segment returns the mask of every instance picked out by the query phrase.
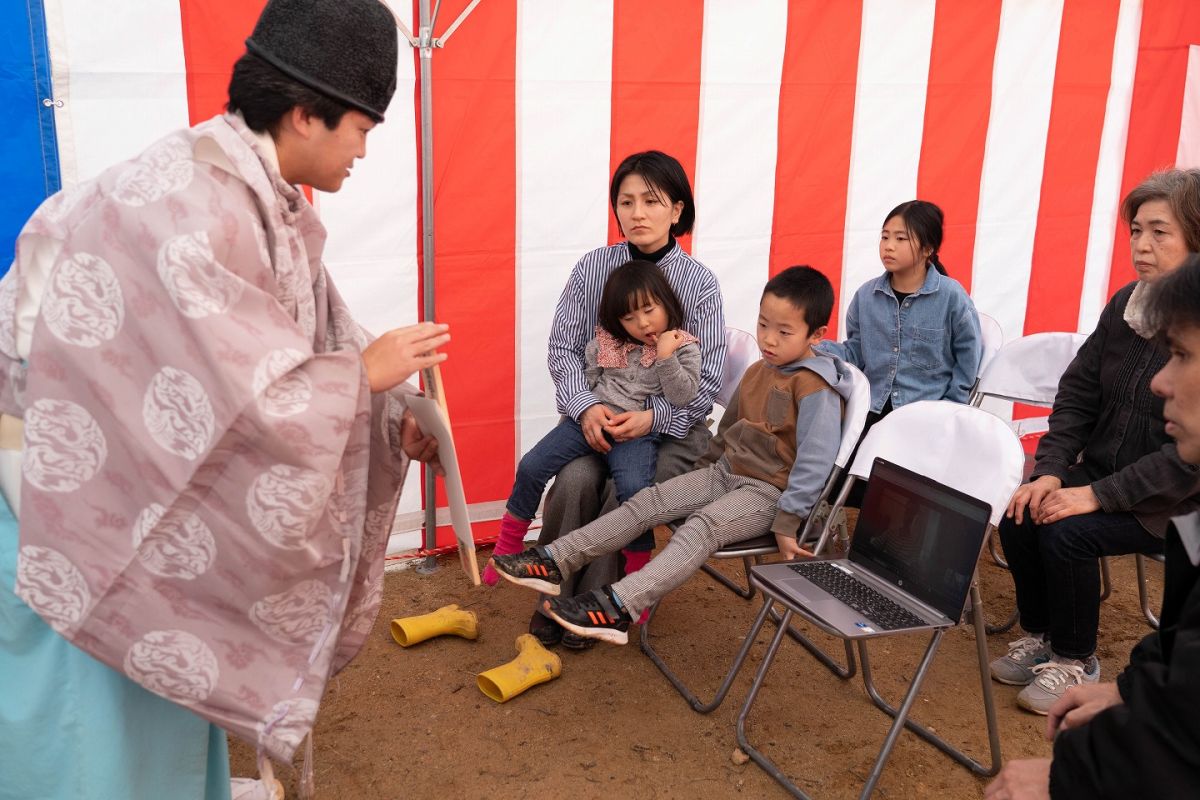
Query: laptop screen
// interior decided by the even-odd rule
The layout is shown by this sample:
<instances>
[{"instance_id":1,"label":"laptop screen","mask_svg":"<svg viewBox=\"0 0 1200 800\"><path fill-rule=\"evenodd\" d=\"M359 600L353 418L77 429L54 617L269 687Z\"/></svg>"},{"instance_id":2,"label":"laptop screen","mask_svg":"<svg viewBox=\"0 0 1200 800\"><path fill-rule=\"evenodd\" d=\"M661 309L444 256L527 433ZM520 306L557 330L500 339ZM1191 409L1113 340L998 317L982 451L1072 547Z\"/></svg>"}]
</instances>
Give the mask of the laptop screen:
<instances>
[{"instance_id":1,"label":"laptop screen","mask_svg":"<svg viewBox=\"0 0 1200 800\"><path fill-rule=\"evenodd\" d=\"M986 533L991 509L983 502L879 458L874 462L867 490L854 532L849 558L955 620L960 618Z\"/></svg>"}]
</instances>

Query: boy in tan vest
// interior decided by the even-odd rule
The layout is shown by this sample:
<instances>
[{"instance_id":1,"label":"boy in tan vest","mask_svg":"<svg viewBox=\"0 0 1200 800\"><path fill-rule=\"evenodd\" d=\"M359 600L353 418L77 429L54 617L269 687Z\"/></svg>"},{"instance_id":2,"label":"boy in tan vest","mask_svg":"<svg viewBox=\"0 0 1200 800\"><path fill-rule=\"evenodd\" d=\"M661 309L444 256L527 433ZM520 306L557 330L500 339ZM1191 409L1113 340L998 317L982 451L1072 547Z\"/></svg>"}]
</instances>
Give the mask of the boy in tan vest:
<instances>
[{"instance_id":1,"label":"boy in tan vest","mask_svg":"<svg viewBox=\"0 0 1200 800\"><path fill-rule=\"evenodd\" d=\"M573 633L625 645L630 623L667 593L687 580L718 548L773 531L781 553L790 559L802 551L796 538L829 476L840 443L843 403L851 382L842 361L811 349L824 335L835 297L827 277L808 266L787 268L767 283L760 304L756 338L763 358L748 369L723 416L716 436L695 470L642 491L614 511L544 547L534 547L515 555L494 556L491 563L504 578L552 596L545 604L547 613ZM557 597L562 579L593 559L620 549L649 527L687 517L664 549L644 567L614 584L571 598Z\"/></svg>"}]
</instances>

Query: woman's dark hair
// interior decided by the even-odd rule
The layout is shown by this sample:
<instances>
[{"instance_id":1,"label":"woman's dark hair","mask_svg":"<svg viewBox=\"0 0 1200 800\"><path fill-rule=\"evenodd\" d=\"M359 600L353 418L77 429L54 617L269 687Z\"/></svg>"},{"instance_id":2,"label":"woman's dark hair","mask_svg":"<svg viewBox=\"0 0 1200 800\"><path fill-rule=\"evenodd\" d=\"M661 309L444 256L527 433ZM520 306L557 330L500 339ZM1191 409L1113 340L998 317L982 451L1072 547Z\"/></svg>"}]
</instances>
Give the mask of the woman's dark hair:
<instances>
[{"instance_id":1,"label":"woman's dark hair","mask_svg":"<svg viewBox=\"0 0 1200 800\"><path fill-rule=\"evenodd\" d=\"M1160 341L1164 341L1169 331L1173 329L1192 327L1200 328L1200 256L1192 253L1181 266L1149 285L1146 306L1146 321L1150 329L1155 331Z\"/></svg>"},{"instance_id":2,"label":"woman's dark hair","mask_svg":"<svg viewBox=\"0 0 1200 800\"><path fill-rule=\"evenodd\" d=\"M226 107L229 112L240 112L250 129L258 133L277 133L281 118L297 105L320 119L330 131L337 128L348 107L295 81L265 61L250 53L246 53L235 63L228 90L229 99Z\"/></svg>"},{"instance_id":3,"label":"woman's dark hair","mask_svg":"<svg viewBox=\"0 0 1200 800\"><path fill-rule=\"evenodd\" d=\"M651 191L660 196L665 195L666 204L670 206L679 201L683 201L683 208L678 221L671 226L670 233L676 237L691 232L695 219L695 206L691 186L686 174L679 162L673 157L659 151L646 151L628 156L618 166L613 175L610 186L610 203L616 216L618 194L622 182L630 175L637 175L643 178Z\"/></svg>"},{"instance_id":4,"label":"woman's dark hair","mask_svg":"<svg viewBox=\"0 0 1200 800\"><path fill-rule=\"evenodd\" d=\"M1165 201L1181 227L1185 243L1190 252L1200 252L1200 169L1168 169L1152 173L1130 192L1122 201L1120 211L1122 218L1130 227L1140 207L1146 202L1158 200Z\"/></svg>"},{"instance_id":5,"label":"woman's dark hair","mask_svg":"<svg viewBox=\"0 0 1200 800\"><path fill-rule=\"evenodd\" d=\"M828 278L818 270L806 265L790 266L769 279L764 288L763 295L769 293L787 301L798 310L802 310L810 333L828 324L834 306L834 290Z\"/></svg>"},{"instance_id":6,"label":"woman's dark hair","mask_svg":"<svg viewBox=\"0 0 1200 800\"><path fill-rule=\"evenodd\" d=\"M602 328L619 341L638 343L625 330L621 322L622 317L649 301L657 301L667 313L667 330L681 329L684 319L682 305L660 268L652 262L641 260L630 260L612 272L604 285L598 311L598 321Z\"/></svg>"},{"instance_id":7,"label":"woman's dark hair","mask_svg":"<svg viewBox=\"0 0 1200 800\"><path fill-rule=\"evenodd\" d=\"M942 210L936 205L927 201L913 200L902 203L886 215L883 225L899 215L910 235L910 243L916 248L930 248L929 261L941 275L948 275L947 271L940 261L939 252L943 239L943 228L944 216Z\"/></svg>"}]
</instances>

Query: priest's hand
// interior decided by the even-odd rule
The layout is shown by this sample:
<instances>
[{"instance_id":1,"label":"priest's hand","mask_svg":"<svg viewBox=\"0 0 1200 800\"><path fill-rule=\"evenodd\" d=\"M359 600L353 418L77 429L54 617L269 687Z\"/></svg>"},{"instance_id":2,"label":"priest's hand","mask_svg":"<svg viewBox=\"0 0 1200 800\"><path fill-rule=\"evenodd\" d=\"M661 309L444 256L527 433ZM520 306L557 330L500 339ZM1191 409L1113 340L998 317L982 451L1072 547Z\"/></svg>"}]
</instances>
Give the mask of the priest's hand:
<instances>
[{"instance_id":1,"label":"priest's hand","mask_svg":"<svg viewBox=\"0 0 1200 800\"><path fill-rule=\"evenodd\" d=\"M437 348L449 342L448 325L429 322L422 322L415 325L390 330L379 337L364 350L362 357L372 392L386 391L406 381L419 370L433 366L446 360L447 354L437 352Z\"/></svg>"},{"instance_id":2,"label":"priest's hand","mask_svg":"<svg viewBox=\"0 0 1200 800\"><path fill-rule=\"evenodd\" d=\"M438 475L446 475L438 455L438 441L434 436L423 433L419 427L411 411L405 411L401 426L401 445L405 454L412 459L430 464Z\"/></svg>"}]
</instances>

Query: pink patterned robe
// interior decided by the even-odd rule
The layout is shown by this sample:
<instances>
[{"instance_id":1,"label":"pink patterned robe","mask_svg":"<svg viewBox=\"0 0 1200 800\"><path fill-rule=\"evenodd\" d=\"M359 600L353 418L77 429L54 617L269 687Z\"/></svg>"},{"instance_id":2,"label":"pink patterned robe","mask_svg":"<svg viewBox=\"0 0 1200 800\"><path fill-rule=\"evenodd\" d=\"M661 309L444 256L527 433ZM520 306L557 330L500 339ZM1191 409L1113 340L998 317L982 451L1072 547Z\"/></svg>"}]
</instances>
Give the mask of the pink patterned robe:
<instances>
[{"instance_id":1,"label":"pink patterned robe","mask_svg":"<svg viewBox=\"0 0 1200 800\"><path fill-rule=\"evenodd\" d=\"M360 355L367 341L321 265L325 231L301 192L283 181L240 118L225 115L168 136L136 158L44 203L18 238L16 264L0 284L0 411L25 418L16 593L57 632L111 668L286 762L311 728L327 679L359 651L379 609L385 546L407 463L398 443L404 391L371 395ZM56 252L42 293L27 362L18 357L14 318L33 252Z\"/></svg>"}]
</instances>

